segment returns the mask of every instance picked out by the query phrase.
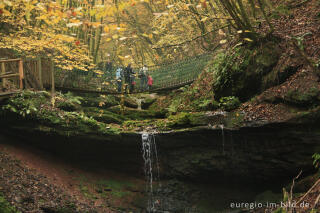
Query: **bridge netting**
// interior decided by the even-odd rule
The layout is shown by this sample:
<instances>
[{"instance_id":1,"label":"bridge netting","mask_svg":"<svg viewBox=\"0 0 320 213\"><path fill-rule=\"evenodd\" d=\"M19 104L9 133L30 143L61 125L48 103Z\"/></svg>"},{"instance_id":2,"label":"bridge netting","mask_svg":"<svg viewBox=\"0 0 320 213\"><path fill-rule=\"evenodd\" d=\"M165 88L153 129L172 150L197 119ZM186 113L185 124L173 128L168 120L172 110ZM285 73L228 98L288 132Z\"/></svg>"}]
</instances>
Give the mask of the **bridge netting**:
<instances>
[{"instance_id":1,"label":"bridge netting","mask_svg":"<svg viewBox=\"0 0 320 213\"><path fill-rule=\"evenodd\" d=\"M207 53L200 55L186 58L186 59L174 62L169 64L165 64L154 66L148 68L148 74L152 76L153 80L153 84L149 92L151 91L164 90L186 85L192 83L198 76L205 67L213 54ZM78 70L68 71L55 68L55 87L66 90L75 91L106 93L117 93L116 71L117 67L113 67L107 71L99 74L93 71L82 71ZM136 73L135 78L136 85L133 93L142 92L146 92L140 90L140 80L138 75L140 68L135 68L132 70ZM45 82L46 86L50 86L50 81Z\"/></svg>"}]
</instances>

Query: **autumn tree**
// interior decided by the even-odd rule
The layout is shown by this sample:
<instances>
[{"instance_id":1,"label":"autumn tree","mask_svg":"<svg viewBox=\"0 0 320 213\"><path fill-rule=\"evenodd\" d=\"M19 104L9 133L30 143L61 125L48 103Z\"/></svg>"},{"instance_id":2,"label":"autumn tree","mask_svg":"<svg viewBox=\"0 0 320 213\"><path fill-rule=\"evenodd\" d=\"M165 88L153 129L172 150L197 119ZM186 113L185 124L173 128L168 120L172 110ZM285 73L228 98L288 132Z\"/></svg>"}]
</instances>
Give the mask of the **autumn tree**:
<instances>
[{"instance_id":1,"label":"autumn tree","mask_svg":"<svg viewBox=\"0 0 320 213\"><path fill-rule=\"evenodd\" d=\"M84 65L90 61L89 56L87 58L85 46L82 46L76 38L67 34L68 31L67 24L72 23L73 17L76 15L65 11L65 7L54 1L30 1L18 0L12 1L6 0L0 3L0 48L7 49L12 51L19 55L26 57L34 58L38 56L50 58L54 60L57 66L63 69L70 70L75 68L84 70L88 69Z\"/></svg>"}]
</instances>

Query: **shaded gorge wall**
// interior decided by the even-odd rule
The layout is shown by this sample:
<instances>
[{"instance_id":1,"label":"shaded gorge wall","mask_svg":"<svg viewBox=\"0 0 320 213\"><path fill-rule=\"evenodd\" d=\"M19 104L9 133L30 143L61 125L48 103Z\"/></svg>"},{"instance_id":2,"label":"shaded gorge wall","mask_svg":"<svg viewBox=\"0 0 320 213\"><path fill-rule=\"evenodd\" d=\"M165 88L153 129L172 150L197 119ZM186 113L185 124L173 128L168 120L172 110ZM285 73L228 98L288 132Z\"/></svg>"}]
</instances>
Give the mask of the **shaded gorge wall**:
<instances>
[{"instance_id":1,"label":"shaded gorge wall","mask_svg":"<svg viewBox=\"0 0 320 213\"><path fill-rule=\"evenodd\" d=\"M320 151L320 128L316 125L304 125L280 123L253 127L245 127L238 129L223 129L219 128L213 129L206 127L202 127L156 134L156 140L160 162L160 173L163 178L176 178L194 182L229 181L241 181L270 183L274 181L287 180L292 178L298 174L301 169L306 174L313 172L312 159L312 154ZM29 126L2 129L1 134L11 138L10 143L21 143L43 149L69 161L81 164L86 164L90 167L112 169L133 175L143 176L143 160L141 154L141 133L122 133L118 135L81 135L69 137L50 132L33 129Z\"/></svg>"}]
</instances>

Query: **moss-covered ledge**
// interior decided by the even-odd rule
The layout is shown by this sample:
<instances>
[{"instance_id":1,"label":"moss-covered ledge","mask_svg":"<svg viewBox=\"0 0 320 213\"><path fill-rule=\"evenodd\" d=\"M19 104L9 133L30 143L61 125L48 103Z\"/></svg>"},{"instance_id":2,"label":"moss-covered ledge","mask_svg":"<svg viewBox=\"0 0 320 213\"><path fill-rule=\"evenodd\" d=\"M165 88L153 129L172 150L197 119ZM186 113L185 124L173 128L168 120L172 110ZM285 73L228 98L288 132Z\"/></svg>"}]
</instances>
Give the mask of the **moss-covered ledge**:
<instances>
[{"instance_id":1,"label":"moss-covered ledge","mask_svg":"<svg viewBox=\"0 0 320 213\"><path fill-rule=\"evenodd\" d=\"M108 168L139 175L143 174L143 160L141 156L141 132L146 131L155 132L159 154L160 166L166 177L185 178L201 181L205 178L221 178L228 177L247 178L254 177L261 181L268 177L273 178L283 175L285 170L290 175L295 174L296 170L303 168L310 170L312 166L311 158L312 154L318 151L320 146L318 142L320 137L318 125L313 125L320 122L319 109L312 112L297 114L298 120L285 121L281 123L272 123L265 121L244 122L242 112L199 112L195 113L185 112L171 115L164 119L128 120L120 124L104 123L87 116L84 112L67 112L51 106L50 97L46 92L25 92L12 98L2 105L0 121L1 126L0 134L11 134L20 143L40 148L77 163L91 163L90 167L97 167L98 163L103 168ZM301 147L307 147L306 151L302 151Z\"/></svg>"},{"instance_id":2,"label":"moss-covered ledge","mask_svg":"<svg viewBox=\"0 0 320 213\"><path fill-rule=\"evenodd\" d=\"M16 128L37 129L46 132L50 131L67 136L83 134L114 135L119 135L119 128L117 128L113 125L100 122L82 112L73 111L69 112L59 108L57 106L64 102L65 98L63 94L58 94L53 101L57 102L53 105L50 95L46 92L41 92L25 91L12 97L6 101L1 105L0 120L0 124L8 128Z\"/></svg>"}]
</instances>

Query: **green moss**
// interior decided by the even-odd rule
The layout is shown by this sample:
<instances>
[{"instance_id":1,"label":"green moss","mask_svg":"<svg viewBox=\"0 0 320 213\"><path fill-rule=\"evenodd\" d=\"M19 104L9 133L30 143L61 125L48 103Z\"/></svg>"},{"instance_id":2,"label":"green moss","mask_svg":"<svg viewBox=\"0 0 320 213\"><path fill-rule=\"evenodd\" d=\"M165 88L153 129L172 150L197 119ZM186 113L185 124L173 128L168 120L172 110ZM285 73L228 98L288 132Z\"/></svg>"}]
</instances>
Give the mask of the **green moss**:
<instances>
[{"instance_id":1,"label":"green moss","mask_svg":"<svg viewBox=\"0 0 320 213\"><path fill-rule=\"evenodd\" d=\"M213 97L209 97L207 98L195 98L190 104L190 111L194 111L196 112L203 111L214 110L219 108L219 103L214 100L213 101Z\"/></svg>"},{"instance_id":2,"label":"green moss","mask_svg":"<svg viewBox=\"0 0 320 213\"><path fill-rule=\"evenodd\" d=\"M148 98L143 99L142 103L142 107L143 109L147 109L157 100L154 98L146 97Z\"/></svg>"},{"instance_id":3,"label":"green moss","mask_svg":"<svg viewBox=\"0 0 320 213\"><path fill-rule=\"evenodd\" d=\"M175 127L179 126L180 127L184 126L188 126L190 122L189 117L189 113L181 112L183 113L180 113L176 115L171 115L168 117L169 123L168 125L171 127Z\"/></svg>"},{"instance_id":4,"label":"green moss","mask_svg":"<svg viewBox=\"0 0 320 213\"><path fill-rule=\"evenodd\" d=\"M266 68L270 67L275 64L276 64L279 58L279 54L277 51L275 54L275 50L278 50L278 48L276 44L272 42L268 42L268 43L258 50L258 52L255 58L255 61L257 65L262 68ZM259 71L261 71L260 69Z\"/></svg>"},{"instance_id":5,"label":"green moss","mask_svg":"<svg viewBox=\"0 0 320 213\"><path fill-rule=\"evenodd\" d=\"M192 113L182 112L175 115L171 115L166 119L160 119L138 120L132 120L124 121L122 127L127 130L134 130L149 127L159 130L163 131L167 130L180 129L180 130L184 128L189 127L203 126L208 124L208 119L205 114L200 112L198 113Z\"/></svg>"},{"instance_id":6,"label":"green moss","mask_svg":"<svg viewBox=\"0 0 320 213\"><path fill-rule=\"evenodd\" d=\"M199 126L203 125L207 125L207 120L203 113L190 113L182 112L176 115L171 115L168 117L168 121L166 125L171 128L175 128L180 127L178 128L184 127Z\"/></svg>"},{"instance_id":7,"label":"green moss","mask_svg":"<svg viewBox=\"0 0 320 213\"><path fill-rule=\"evenodd\" d=\"M310 88L310 89L306 91L293 90L287 91L289 92L285 95L284 100L289 103L292 104L300 106L309 106L309 105L317 103L319 101L318 97L320 93L320 92L318 88Z\"/></svg>"},{"instance_id":8,"label":"green moss","mask_svg":"<svg viewBox=\"0 0 320 213\"><path fill-rule=\"evenodd\" d=\"M224 110L227 111L231 111L239 107L240 106L240 102L238 98L233 96L228 96L230 97L224 97L220 98L219 103L219 107Z\"/></svg>"},{"instance_id":9,"label":"green moss","mask_svg":"<svg viewBox=\"0 0 320 213\"><path fill-rule=\"evenodd\" d=\"M20 211L16 210L16 208L14 206L10 205L10 204L5 198L1 192L0 195L0 213L21 213Z\"/></svg>"},{"instance_id":10,"label":"green moss","mask_svg":"<svg viewBox=\"0 0 320 213\"><path fill-rule=\"evenodd\" d=\"M56 104L55 102L56 107L62 110L67 111L75 111L80 108L81 100L82 102L83 98L78 96L76 96L70 92L69 92L65 94L61 94L61 93L56 96Z\"/></svg>"},{"instance_id":11,"label":"green moss","mask_svg":"<svg viewBox=\"0 0 320 213\"><path fill-rule=\"evenodd\" d=\"M128 120L129 121L125 121L123 124L123 126L124 126L128 129L133 129L139 127L143 127L149 124L148 123L147 121L142 121Z\"/></svg>"},{"instance_id":12,"label":"green moss","mask_svg":"<svg viewBox=\"0 0 320 213\"><path fill-rule=\"evenodd\" d=\"M217 65L212 67L215 80L213 86L213 90L215 94L215 98L218 99L225 96L236 96L241 98L241 100L247 100L262 90L262 80L263 76L270 72L277 62L280 56L281 50L276 42L263 40L257 45L240 46L231 50L226 54L222 55L222 59L219 58Z\"/></svg>"},{"instance_id":13,"label":"green moss","mask_svg":"<svg viewBox=\"0 0 320 213\"><path fill-rule=\"evenodd\" d=\"M103 134L114 135L120 132L115 128L113 128L106 124L100 122L91 117L89 117L83 113L75 112L67 112L57 108L51 106L51 102L50 98L45 95L45 93L39 92L31 92L27 91L13 97L8 101L6 105L2 106L1 116L11 117L10 122L13 122L21 120L32 122L33 124L37 123L39 126L43 126L52 127L53 130L62 133L63 131L67 134L77 134L90 133ZM58 95L57 98L61 98Z\"/></svg>"},{"instance_id":14,"label":"green moss","mask_svg":"<svg viewBox=\"0 0 320 213\"><path fill-rule=\"evenodd\" d=\"M208 124L208 122L204 114L202 113L192 113L188 115L189 119L189 123L193 126L197 126L206 125Z\"/></svg>"},{"instance_id":15,"label":"green moss","mask_svg":"<svg viewBox=\"0 0 320 213\"><path fill-rule=\"evenodd\" d=\"M98 121L105 123L114 123L121 124L125 119L125 117L115 113L109 111L104 109L93 107L87 107L83 109L83 110L87 116L89 116L93 118Z\"/></svg>"},{"instance_id":16,"label":"green moss","mask_svg":"<svg viewBox=\"0 0 320 213\"><path fill-rule=\"evenodd\" d=\"M231 112L233 113L228 113L228 115L224 120L224 125L228 128L234 128L241 127L243 123L244 119L244 114L237 112Z\"/></svg>"},{"instance_id":17,"label":"green moss","mask_svg":"<svg viewBox=\"0 0 320 213\"><path fill-rule=\"evenodd\" d=\"M107 180L103 179L96 182L95 185L97 189L98 190L102 192L102 196L105 197L110 194L112 197L117 198L121 198L130 195L130 192L126 189L134 187L134 184L130 182L114 180L113 179L109 179Z\"/></svg>"},{"instance_id":18,"label":"green moss","mask_svg":"<svg viewBox=\"0 0 320 213\"><path fill-rule=\"evenodd\" d=\"M128 108L125 108L124 112L124 117L128 120L143 120L147 119L156 118L160 116L163 116L161 112L161 111L142 110ZM117 114L121 114L122 113L119 105L108 109L109 111Z\"/></svg>"},{"instance_id":19,"label":"green moss","mask_svg":"<svg viewBox=\"0 0 320 213\"><path fill-rule=\"evenodd\" d=\"M114 106L119 105L119 98L115 96L109 95L101 95L87 94L83 96L83 100L81 102L81 106L86 107L97 107L106 109L107 108Z\"/></svg>"}]
</instances>

